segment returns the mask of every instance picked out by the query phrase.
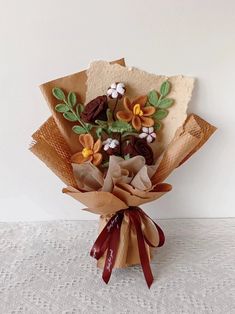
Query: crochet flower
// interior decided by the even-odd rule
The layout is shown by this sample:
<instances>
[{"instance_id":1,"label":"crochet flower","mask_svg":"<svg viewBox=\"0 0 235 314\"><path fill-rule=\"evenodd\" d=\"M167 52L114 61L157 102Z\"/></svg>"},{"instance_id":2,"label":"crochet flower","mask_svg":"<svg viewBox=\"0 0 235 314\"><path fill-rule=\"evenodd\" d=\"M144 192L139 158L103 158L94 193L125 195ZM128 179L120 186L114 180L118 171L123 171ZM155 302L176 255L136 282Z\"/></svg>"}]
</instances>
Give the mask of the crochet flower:
<instances>
[{"instance_id":1,"label":"crochet flower","mask_svg":"<svg viewBox=\"0 0 235 314\"><path fill-rule=\"evenodd\" d=\"M102 143L104 147L103 149L105 150L108 155L112 155L118 153L119 151L119 141L116 139L109 138L107 139Z\"/></svg>"},{"instance_id":2,"label":"crochet flower","mask_svg":"<svg viewBox=\"0 0 235 314\"><path fill-rule=\"evenodd\" d=\"M125 93L126 89L125 90L125 85L122 83L112 83L108 90L107 89L107 94L110 98L114 99L119 98L120 100Z\"/></svg>"},{"instance_id":3,"label":"crochet flower","mask_svg":"<svg viewBox=\"0 0 235 314\"><path fill-rule=\"evenodd\" d=\"M142 133L139 134L139 138L143 138L141 139L145 138L149 144L150 143L153 142L156 138L156 133L154 132L154 128L152 127L143 127L142 129Z\"/></svg>"},{"instance_id":4,"label":"crochet flower","mask_svg":"<svg viewBox=\"0 0 235 314\"><path fill-rule=\"evenodd\" d=\"M84 122L89 123L94 123L96 119L97 120L101 120L106 121L107 119L106 111L108 107L108 100L106 95L102 95L104 96L99 96L94 99L88 103L85 107L83 112L81 113L81 117Z\"/></svg>"},{"instance_id":5,"label":"crochet flower","mask_svg":"<svg viewBox=\"0 0 235 314\"><path fill-rule=\"evenodd\" d=\"M102 154L100 153L99 152L101 148L102 144L101 140L99 138L94 144L94 140L91 134L82 134L80 135L79 136L79 141L83 147L83 151L74 154L71 158L71 162L79 164L90 161L91 162L96 166L97 166L101 163L102 159Z\"/></svg>"},{"instance_id":6,"label":"crochet flower","mask_svg":"<svg viewBox=\"0 0 235 314\"><path fill-rule=\"evenodd\" d=\"M137 156L139 155L144 157L147 165L152 165L154 162L154 157L153 152L151 148L144 139L141 139L137 137L133 136L132 136L130 141L126 147L124 148L124 152L125 154L129 154L132 157Z\"/></svg>"},{"instance_id":7,"label":"crochet flower","mask_svg":"<svg viewBox=\"0 0 235 314\"><path fill-rule=\"evenodd\" d=\"M146 127L150 127L154 125L154 120L148 116L154 115L155 109L155 108L151 106L145 106L147 100L147 96L140 96L132 102L126 97L124 98L124 102L123 102L125 110L117 112L117 118L124 121L128 122L132 121L131 122L134 128L138 131L140 130L142 126Z\"/></svg>"},{"instance_id":8,"label":"crochet flower","mask_svg":"<svg viewBox=\"0 0 235 314\"><path fill-rule=\"evenodd\" d=\"M104 149L106 152L109 148L113 148L112 149L118 146L119 145L119 141L115 139L110 138L106 139L102 144L104 145Z\"/></svg>"}]
</instances>

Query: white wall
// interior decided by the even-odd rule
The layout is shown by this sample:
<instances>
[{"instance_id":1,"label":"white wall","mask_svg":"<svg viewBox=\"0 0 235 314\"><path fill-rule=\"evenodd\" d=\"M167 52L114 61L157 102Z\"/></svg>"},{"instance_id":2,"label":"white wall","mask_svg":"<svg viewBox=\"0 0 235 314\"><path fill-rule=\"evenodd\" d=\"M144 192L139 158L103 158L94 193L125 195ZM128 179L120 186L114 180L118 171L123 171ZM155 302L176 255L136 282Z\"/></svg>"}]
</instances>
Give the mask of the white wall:
<instances>
[{"instance_id":1,"label":"white wall","mask_svg":"<svg viewBox=\"0 0 235 314\"><path fill-rule=\"evenodd\" d=\"M168 178L168 182L174 185L173 191L158 201L143 207L154 217L221 217L234 216L235 165L235 96L235 2L231 0L208 0L204 1L184 0L93 1L25 0L18 1L0 0L0 93L1 97L0 130L0 221L14 220L75 219L95 219L97 216L81 211L82 205L60 192L63 185L42 163L27 150L31 134L49 115L49 111L37 86L41 83L86 68L92 59L103 59L110 60L125 56L127 63L155 73L168 75L183 74L197 77L198 81L190 109L216 125L219 129L206 146L181 168Z\"/></svg>"}]
</instances>

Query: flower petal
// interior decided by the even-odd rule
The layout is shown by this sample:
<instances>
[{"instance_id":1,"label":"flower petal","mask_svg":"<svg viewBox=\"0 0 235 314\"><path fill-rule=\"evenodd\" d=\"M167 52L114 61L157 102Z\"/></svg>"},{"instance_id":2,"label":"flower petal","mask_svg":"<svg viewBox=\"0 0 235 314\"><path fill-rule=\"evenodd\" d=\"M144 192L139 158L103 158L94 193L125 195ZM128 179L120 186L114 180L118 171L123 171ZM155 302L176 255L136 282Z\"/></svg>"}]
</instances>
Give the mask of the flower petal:
<instances>
[{"instance_id":1,"label":"flower petal","mask_svg":"<svg viewBox=\"0 0 235 314\"><path fill-rule=\"evenodd\" d=\"M85 145L85 147L92 149L94 145L94 140L91 134L85 134L84 138L85 142L86 147Z\"/></svg>"},{"instance_id":2,"label":"flower petal","mask_svg":"<svg viewBox=\"0 0 235 314\"><path fill-rule=\"evenodd\" d=\"M120 88L117 90L119 94L124 95L125 91L125 89L121 88Z\"/></svg>"},{"instance_id":3,"label":"flower petal","mask_svg":"<svg viewBox=\"0 0 235 314\"><path fill-rule=\"evenodd\" d=\"M113 149L114 148L120 143L115 139L113 140L112 141L109 146L109 147Z\"/></svg>"},{"instance_id":4,"label":"flower petal","mask_svg":"<svg viewBox=\"0 0 235 314\"><path fill-rule=\"evenodd\" d=\"M118 97L118 92L115 90L113 90L112 94L112 98L114 98L114 99Z\"/></svg>"},{"instance_id":5,"label":"flower petal","mask_svg":"<svg viewBox=\"0 0 235 314\"><path fill-rule=\"evenodd\" d=\"M134 115L132 119L132 124L134 128L138 131L141 129L141 121L139 117L139 116Z\"/></svg>"},{"instance_id":6,"label":"flower petal","mask_svg":"<svg viewBox=\"0 0 235 314\"><path fill-rule=\"evenodd\" d=\"M131 103L128 97L124 97L124 99L123 103L124 107L127 111L131 111L132 112L134 106L133 103Z\"/></svg>"},{"instance_id":7,"label":"flower petal","mask_svg":"<svg viewBox=\"0 0 235 314\"><path fill-rule=\"evenodd\" d=\"M141 123L143 126L150 127L154 125L154 120L151 118L146 117L142 116L141 118L140 116L141 122Z\"/></svg>"},{"instance_id":8,"label":"flower petal","mask_svg":"<svg viewBox=\"0 0 235 314\"><path fill-rule=\"evenodd\" d=\"M125 84L121 82L120 81L117 85L117 89L118 88L120 87L125 88Z\"/></svg>"},{"instance_id":9,"label":"flower petal","mask_svg":"<svg viewBox=\"0 0 235 314\"><path fill-rule=\"evenodd\" d=\"M143 114L145 116L149 116L155 113L155 108L151 106L147 106L147 107L142 108Z\"/></svg>"},{"instance_id":10,"label":"flower petal","mask_svg":"<svg viewBox=\"0 0 235 314\"><path fill-rule=\"evenodd\" d=\"M92 138L91 134L82 134L79 136L79 140L83 147L84 147L88 148L93 149L94 141L93 136Z\"/></svg>"},{"instance_id":11,"label":"flower petal","mask_svg":"<svg viewBox=\"0 0 235 314\"><path fill-rule=\"evenodd\" d=\"M85 143L84 138L85 134L81 134L80 136L79 134L79 141L83 147L85 147Z\"/></svg>"},{"instance_id":12,"label":"flower petal","mask_svg":"<svg viewBox=\"0 0 235 314\"><path fill-rule=\"evenodd\" d=\"M92 156L88 158L85 158L82 154L82 152L78 152L71 156L71 163L75 163L80 164L86 162L87 160L91 159Z\"/></svg>"},{"instance_id":13,"label":"flower petal","mask_svg":"<svg viewBox=\"0 0 235 314\"><path fill-rule=\"evenodd\" d=\"M156 138L156 132L155 134L154 132L150 134L152 138Z\"/></svg>"},{"instance_id":14,"label":"flower petal","mask_svg":"<svg viewBox=\"0 0 235 314\"><path fill-rule=\"evenodd\" d=\"M118 111L116 115L119 120L124 120L122 121L130 122L133 116L132 112L128 111Z\"/></svg>"},{"instance_id":15,"label":"flower petal","mask_svg":"<svg viewBox=\"0 0 235 314\"><path fill-rule=\"evenodd\" d=\"M147 96L140 96L133 101L134 106L136 104L140 104L141 108L142 107L146 104L147 100Z\"/></svg>"},{"instance_id":16,"label":"flower petal","mask_svg":"<svg viewBox=\"0 0 235 314\"><path fill-rule=\"evenodd\" d=\"M112 83L110 87L113 89L116 89L116 83Z\"/></svg>"},{"instance_id":17,"label":"flower petal","mask_svg":"<svg viewBox=\"0 0 235 314\"><path fill-rule=\"evenodd\" d=\"M147 138L146 138L148 143L151 143L153 139L152 139L151 135L148 135Z\"/></svg>"},{"instance_id":18,"label":"flower petal","mask_svg":"<svg viewBox=\"0 0 235 314\"><path fill-rule=\"evenodd\" d=\"M93 152L96 153L100 151L102 144L101 140L99 138L95 143L93 148Z\"/></svg>"},{"instance_id":19,"label":"flower petal","mask_svg":"<svg viewBox=\"0 0 235 314\"><path fill-rule=\"evenodd\" d=\"M102 144L104 145L107 144L110 144L112 140L112 138L108 138L104 141L103 142Z\"/></svg>"},{"instance_id":20,"label":"flower petal","mask_svg":"<svg viewBox=\"0 0 235 314\"><path fill-rule=\"evenodd\" d=\"M125 92L124 86L120 85L122 84L120 82L117 86L116 90L119 94L123 95Z\"/></svg>"},{"instance_id":21,"label":"flower petal","mask_svg":"<svg viewBox=\"0 0 235 314\"><path fill-rule=\"evenodd\" d=\"M149 127L148 130L149 135L150 134L154 132L154 128L153 127Z\"/></svg>"},{"instance_id":22,"label":"flower petal","mask_svg":"<svg viewBox=\"0 0 235 314\"><path fill-rule=\"evenodd\" d=\"M149 128L145 127L142 127L142 130L143 132L148 134L149 132ZM147 136L147 135L146 134L146 136Z\"/></svg>"},{"instance_id":23,"label":"flower petal","mask_svg":"<svg viewBox=\"0 0 235 314\"><path fill-rule=\"evenodd\" d=\"M93 156L92 163L96 166L97 166L101 163L102 159L102 154L100 153L95 153Z\"/></svg>"},{"instance_id":24,"label":"flower petal","mask_svg":"<svg viewBox=\"0 0 235 314\"><path fill-rule=\"evenodd\" d=\"M103 149L105 150L103 151L107 151L109 148L109 144L107 144L109 143L105 144Z\"/></svg>"},{"instance_id":25,"label":"flower petal","mask_svg":"<svg viewBox=\"0 0 235 314\"><path fill-rule=\"evenodd\" d=\"M107 95L110 96L112 94L113 90L114 89L109 88L107 91Z\"/></svg>"},{"instance_id":26,"label":"flower petal","mask_svg":"<svg viewBox=\"0 0 235 314\"><path fill-rule=\"evenodd\" d=\"M146 133L141 133L140 135L139 133L139 138L145 138L149 135Z\"/></svg>"}]
</instances>

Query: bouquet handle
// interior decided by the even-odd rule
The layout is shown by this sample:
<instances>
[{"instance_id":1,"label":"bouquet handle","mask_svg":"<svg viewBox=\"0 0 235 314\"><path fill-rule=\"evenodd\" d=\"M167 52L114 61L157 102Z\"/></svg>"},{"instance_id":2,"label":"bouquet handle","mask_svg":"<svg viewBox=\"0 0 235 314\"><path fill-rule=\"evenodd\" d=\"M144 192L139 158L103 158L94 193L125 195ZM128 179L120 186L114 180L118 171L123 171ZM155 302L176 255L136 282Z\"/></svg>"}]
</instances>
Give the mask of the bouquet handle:
<instances>
[{"instance_id":1,"label":"bouquet handle","mask_svg":"<svg viewBox=\"0 0 235 314\"><path fill-rule=\"evenodd\" d=\"M115 213L110 219L97 238L89 254L96 259L99 260L105 253L107 250L106 257L102 277L106 284L109 282L115 262L119 244L121 227L124 215L128 215L131 224L135 229L137 237L138 249L141 264L147 285L150 288L154 280L150 265L150 260L146 250L146 244L151 247L159 247L163 245L165 241L165 237L163 231L141 208L132 206L127 209L121 210ZM159 238L159 241L157 245L154 245L147 237L144 233L141 226L141 220L147 219L151 221L154 225Z\"/></svg>"}]
</instances>

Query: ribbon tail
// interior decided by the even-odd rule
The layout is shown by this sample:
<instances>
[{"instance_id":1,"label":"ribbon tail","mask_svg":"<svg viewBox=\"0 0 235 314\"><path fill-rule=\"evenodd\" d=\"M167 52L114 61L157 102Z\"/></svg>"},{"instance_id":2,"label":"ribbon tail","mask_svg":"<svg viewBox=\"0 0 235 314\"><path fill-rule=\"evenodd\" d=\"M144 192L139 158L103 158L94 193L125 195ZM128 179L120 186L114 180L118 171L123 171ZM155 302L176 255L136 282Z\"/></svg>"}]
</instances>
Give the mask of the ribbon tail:
<instances>
[{"instance_id":1,"label":"ribbon tail","mask_svg":"<svg viewBox=\"0 0 235 314\"><path fill-rule=\"evenodd\" d=\"M138 213L133 212L131 215L136 231L137 235L137 238L139 253L141 264L145 278L146 282L147 282L148 288L150 288L154 280L150 265L149 257L146 250L145 241L143 233L141 227L141 223L140 218Z\"/></svg>"},{"instance_id":2,"label":"ribbon tail","mask_svg":"<svg viewBox=\"0 0 235 314\"><path fill-rule=\"evenodd\" d=\"M98 260L103 255L106 250L108 246L109 240L111 236L114 226L117 222L117 216L115 215L110 219L99 235L96 240L92 247L90 252L90 256L91 256Z\"/></svg>"},{"instance_id":3,"label":"ribbon tail","mask_svg":"<svg viewBox=\"0 0 235 314\"><path fill-rule=\"evenodd\" d=\"M110 237L110 236L105 228L100 234L93 245L90 252L90 256L95 258L95 259L99 260L99 259L104 253L107 248ZM106 239L102 239L104 238L105 235L106 237Z\"/></svg>"},{"instance_id":4,"label":"ribbon tail","mask_svg":"<svg viewBox=\"0 0 235 314\"><path fill-rule=\"evenodd\" d=\"M163 230L153 221L154 224L159 234L159 242L158 247L160 247L164 245L165 241L165 236Z\"/></svg>"},{"instance_id":5,"label":"ribbon tail","mask_svg":"<svg viewBox=\"0 0 235 314\"><path fill-rule=\"evenodd\" d=\"M109 241L108 246L105 263L102 276L103 279L106 284L109 282L115 262L117 254L120 238L120 229L122 221L122 217L118 224L117 224L110 237Z\"/></svg>"},{"instance_id":6,"label":"ribbon tail","mask_svg":"<svg viewBox=\"0 0 235 314\"><path fill-rule=\"evenodd\" d=\"M154 246L145 236L145 240L149 246L154 247L160 247L164 245L165 241L165 236L163 231L160 227L160 226L155 223L143 210L139 208L139 212L140 216L145 216L152 221L152 222L155 226L158 232L159 236L159 242L157 246Z\"/></svg>"}]
</instances>

